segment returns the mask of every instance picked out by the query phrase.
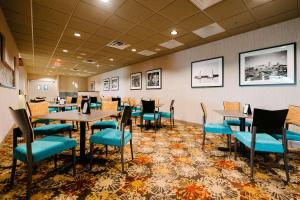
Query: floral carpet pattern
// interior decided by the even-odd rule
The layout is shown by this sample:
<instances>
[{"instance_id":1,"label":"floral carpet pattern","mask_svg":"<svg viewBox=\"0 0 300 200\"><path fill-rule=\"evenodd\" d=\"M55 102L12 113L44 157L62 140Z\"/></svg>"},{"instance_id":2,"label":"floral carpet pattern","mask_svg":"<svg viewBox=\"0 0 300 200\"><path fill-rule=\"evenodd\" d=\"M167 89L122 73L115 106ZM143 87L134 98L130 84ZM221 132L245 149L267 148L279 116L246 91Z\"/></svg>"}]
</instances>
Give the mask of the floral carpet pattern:
<instances>
[{"instance_id":1,"label":"floral carpet pattern","mask_svg":"<svg viewBox=\"0 0 300 200\"><path fill-rule=\"evenodd\" d=\"M247 200L264 199L278 199L285 200L300 199L300 153L296 150L289 154L290 184L285 185L285 175L282 157L271 154L260 154L255 157L255 182L251 182L249 178L250 171L248 153L234 160L233 154L219 150L218 147L225 147L226 139L221 136L208 134L205 151L200 150L202 137L201 128L177 122L175 128L170 129L166 121L166 126L155 133L152 129L140 131L140 127L134 126L133 137L134 159L131 160L129 144L125 150L125 173L121 173L120 155L116 148L110 147L107 158L103 147L99 146L94 155L95 163L91 172L88 165L77 164L77 173L75 177L72 176L72 168L70 164L70 152L65 152L59 156L58 168L54 169L54 159L47 160L40 163L33 177L32 199L83 199L142 200L146 199L155 200L182 199L186 200L201 199L240 199ZM25 199L27 170L23 163L18 162L15 183L13 187L9 186L11 167L12 138L8 136L0 148L0 199ZM78 133L72 133L79 141ZM89 147L87 143L87 154ZM79 146L77 153L79 155Z\"/></svg>"}]
</instances>

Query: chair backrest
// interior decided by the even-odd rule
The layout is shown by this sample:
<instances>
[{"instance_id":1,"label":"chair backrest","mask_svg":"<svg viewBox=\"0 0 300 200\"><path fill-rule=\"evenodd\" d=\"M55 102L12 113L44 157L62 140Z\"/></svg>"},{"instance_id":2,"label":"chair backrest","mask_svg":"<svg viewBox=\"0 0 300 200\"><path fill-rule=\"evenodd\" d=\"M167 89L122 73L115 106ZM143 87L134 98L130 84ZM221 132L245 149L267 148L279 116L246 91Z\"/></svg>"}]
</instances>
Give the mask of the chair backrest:
<instances>
[{"instance_id":1,"label":"chair backrest","mask_svg":"<svg viewBox=\"0 0 300 200\"><path fill-rule=\"evenodd\" d=\"M240 111L240 102L232 102L224 101L223 103L224 111Z\"/></svg>"},{"instance_id":2,"label":"chair backrest","mask_svg":"<svg viewBox=\"0 0 300 200\"><path fill-rule=\"evenodd\" d=\"M284 125L288 111L288 109L271 111L270 110L256 109L255 107L254 111L253 120L253 127L256 127L256 133L281 134L284 127Z\"/></svg>"},{"instance_id":3,"label":"chair backrest","mask_svg":"<svg viewBox=\"0 0 300 200\"><path fill-rule=\"evenodd\" d=\"M72 97L71 103L77 103L77 97Z\"/></svg>"},{"instance_id":4,"label":"chair backrest","mask_svg":"<svg viewBox=\"0 0 300 200\"><path fill-rule=\"evenodd\" d=\"M112 101L117 101L118 103L118 107L122 106L121 105L121 98L119 97L112 97Z\"/></svg>"},{"instance_id":5,"label":"chair backrest","mask_svg":"<svg viewBox=\"0 0 300 200\"><path fill-rule=\"evenodd\" d=\"M207 120L207 111L204 103L202 102L200 103L203 114L203 124L205 124Z\"/></svg>"},{"instance_id":6,"label":"chair backrest","mask_svg":"<svg viewBox=\"0 0 300 200\"><path fill-rule=\"evenodd\" d=\"M122 102L125 104L129 104L129 98L127 97L122 97Z\"/></svg>"},{"instance_id":7,"label":"chair backrest","mask_svg":"<svg viewBox=\"0 0 300 200\"><path fill-rule=\"evenodd\" d=\"M69 104L72 102L72 97L71 96L67 96L66 99L66 103Z\"/></svg>"},{"instance_id":8,"label":"chair backrest","mask_svg":"<svg viewBox=\"0 0 300 200\"><path fill-rule=\"evenodd\" d=\"M130 106L125 106L125 107L122 113L121 120L121 131L122 129L123 127L124 129L127 125L131 125L131 112L132 110Z\"/></svg>"},{"instance_id":9,"label":"chair backrest","mask_svg":"<svg viewBox=\"0 0 300 200\"><path fill-rule=\"evenodd\" d=\"M31 118L32 121L35 116L48 114L49 112L48 108L49 106L47 101L43 101L41 102L37 102L35 103L31 102L27 102L27 105Z\"/></svg>"},{"instance_id":10,"label":"chair backrest","mask_svg":"<svg viewBox=\"0 0 300 200\"><path fill-rule=\"evenodd\" d=\"M110 96L102 96L101 100L102 98L102 101L112 101L112 97Z\"/></svg>"},{"instance_id":11,"label":"chair backrest","mask_svg":"<svg viewBox=\"0 0 300 200\"><path fill-rule=\"evenodd\" d=\"M90 102L93 103L97 103L98 101L97 97L90 97Z\"/></svg>"},{"instance_id":12,"label":"chair backrest","mask_svg":"<svg viewBox=\"0 0 300 200\"><path fill-rule=\"evenodd\" d=\"M155 106L157 106L161 103L160 102L159 98L151 98L150 100L156 101L155 102Z\"/></svg>"},{"instance_id":13,"label":"chair backrest","mask_svg":"<svg viewBox=\"0 0 300 200\"><path fill-rule=\"evenodd\" d=\"M25 109L19 109L15 110L10 107L9 108L15 122L20 129L26 142L27 156L27 161L30 163L32 163L32 152L31 143L32 143L34 139L33 134L33 130L26 111Z\"/></svg>"},{"instance_id":14,"label":"chair backrest","mask_svg":"<svg viewBox=\"0 0 300 200\"><path fill-rule=\"evenodd\" d=\"M289 105L288 109L288 113L286 119L286 123L291 124L297 125L300 126L300 107L298 106L293 105Z\"/></svg>"},{"instance_id":15,"label":"chair backrest","mask_svg":"<svg viewBox=\"0 0 300 200\"><path fill-rule=\"evenodd\" d=\"M103 101L102 104L102 108L100 108L104 111L116 111L117 113L118 107L118 102L116 101Z\"/></svg>"},{"instance_id":16,"label":"chair backrest","mask_svg":"<svg viewBox=\"0 0 300 200\"><path fill-rule=\"evenodd\" d=\"M153 100L148 101L144 100L142 100L142 112L145 113L155 113L155 101Z\"/></svg>"},{"instance_id":17,"label":"chair backrest","mask_svg":"<svg viewBox=\"0 0 300 200\"><path fill-rule=\"evenodd\" d=\"M136 99L134 98L130 98L129 97L128 102L131 107L135 107L137 103L136 104Z\"/></svg>"},{"instance_id":18,"label":"chair backrest","mask_svg":"<svg viewBox=\"0 0 300 200\"><path fill-rule=\"evenodd\" d=\"M77 104L80 105L81 105L82 97L83 96L78 96L77 99Z\"/></svg>"}]
</instances>

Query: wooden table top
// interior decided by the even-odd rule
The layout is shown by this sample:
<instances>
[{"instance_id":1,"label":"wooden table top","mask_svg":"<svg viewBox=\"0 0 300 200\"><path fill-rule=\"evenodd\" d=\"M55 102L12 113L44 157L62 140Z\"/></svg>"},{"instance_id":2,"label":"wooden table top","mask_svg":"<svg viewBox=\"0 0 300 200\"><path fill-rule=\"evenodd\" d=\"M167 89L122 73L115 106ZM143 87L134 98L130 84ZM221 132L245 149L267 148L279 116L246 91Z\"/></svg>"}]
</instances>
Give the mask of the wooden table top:
<instances>
[{"instance_id":1,"label":"wooden table top","mask_svg":"<svg viewBox=\"0 0 300 200\"><path fill-rule=\"evenodd\" d=\"M217 110L213 110L216 112L224 116L224 117L228 117L243 118L252 118L252 115L244 114L243 112L239 111L231 111Z\"/></svg>"},{"instance_id":2,"label":"wooden table top","mask_svg":"<svg viewBox=\"0 0 300 200\"><path fill-rule=\"evenodd\" d=\"M78 107L78 104L74 103L65 104L61 104L49 103L49 108L56 108L71 107Z\"/></svg>"},{"instance_id":3,"label":"wooden table top","mask_svg":"<svg viewBox=\"0 0 300 200\"><path fill-rule=\"evenodd\" d=\"M80 113L76 110L72 110L74 111L67 111L63 112L51 113L45 115L35 116L35 118L42 119L51 119L56 120L71 121L90 122L100 120L100 119L114 115L116 115L116 112L112 111L111 111L91 110L91 113L89 114L84 114Z\"/></svg>"},{"instance_id":4,"label":"wooden table top","mask_svg":"<svg viewBox=\"0 0 300 200\"><path fill-rule=\"evenodd\" d=\"M159 108L165 105L163 104L156 104L155 107L157 108ZM143 105L141 104L136 104L137 107L141 107Z\"/></svg>"}]
</instances>

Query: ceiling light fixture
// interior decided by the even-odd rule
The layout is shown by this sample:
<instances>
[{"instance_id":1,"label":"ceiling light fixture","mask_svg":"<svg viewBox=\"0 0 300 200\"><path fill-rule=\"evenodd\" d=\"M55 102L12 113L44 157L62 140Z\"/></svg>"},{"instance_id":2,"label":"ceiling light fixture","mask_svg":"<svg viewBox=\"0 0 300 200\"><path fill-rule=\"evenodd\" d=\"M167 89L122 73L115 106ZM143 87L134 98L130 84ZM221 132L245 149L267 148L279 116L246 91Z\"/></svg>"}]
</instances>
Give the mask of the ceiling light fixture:
<instances>
[{"instance_id":1,"label":"ceiling light fixture","mask_svg":"<svg viewBox=\"0 0 300 200\"><path fill-rule=\"evenodd\" d=\"M81 34L76 32L74 34L75 37L81 37Z\"/></svg>"},{"instance_id":2,"label":"ceiling light fixture","mask_svg":"<svg viewBox=\"0 0 300 200\"><path fill-rule=\"evenodd\" d=\"M161 49L160 48L156 48L155 51L160 51Z\"/></svg>"},{"instance_id":3,"label":"ceiling light fixture","mask_svg":"<svg viewBox=\"0 0 300 200\"><path fill-rule=\"evenodd\" d=\"M59 62L62 60L58 58L58 59L55 60Z\"/></svg>"},{"instance_id":4,"label":"ceiling light fixture","mask_svg":"<svg viewBox=\"0 0 300 200\"><path fill-rule=\"evenodd\" d=\"M98 65L97 63L96 67L100 67L99 63Z\"/></svg>"},{"instance_id":5,"label":"ceiling light fixture","mask_svg":"<svg viewBox=\"0 0 300 200\"><path fill-rule=\"evenodd\" d=\"M67 49L63 49L62 52L67 53L68 53L68 50Z\"/></svg>"},{"instance_id":6,"label":"ceiling light fixture","mask_svg":"<svg viewBox=\"0 0 300 200\"><path fill-rule=\"evenodd\" d=\"M77 56L78 60L79 59L83 58L81 56Z\"/></svg>"},{"instance_id":7,"label":"ceiling light fixture","mask_svg":"<svg viewBox=\"0 0 300 200\"><path fill-rule=\"evenodd\" d=\"M175 30L173 30L169 33L171 33L171 35L177 35L178 32Z\"/></svg>"},{"instance_id":8,"label":"ceiling light fixture","mask_svg":"<svg viewBox=\"0 0 300 200\"><path fill-rule=\"evenodd\" d=\"M130 50L133 52L135 52L138 51L134 48Z\"/></svg>"},{"instance_id":9,"label":"ceiling light fixture","mask_svg":"<svg viewBox=\"0 0 300 200\"><path fill-rule=\"evenodd\" d=\"M100 0L105 3L109 2L109 0Z\"/></svg>"},{"instance_id":10,"label":"ceiling light fixture","mask_svg":"<svg viewBox=\"0 0 300 200\"><path fill-rule=\"evenodd\" d=\"M111 61L114 61L114 59L112 58L108 59Z\"/></svg>"},{"instance_id":11,"label":"ceiling light fixture","mask_svg":"<svg viewBox=\"0 0 300 200\"><path fill-rule=\"evenodd\" d=\"M85 53L80 53L80 55L85 56L87 54Z\"/></svg>"}]
</instances>

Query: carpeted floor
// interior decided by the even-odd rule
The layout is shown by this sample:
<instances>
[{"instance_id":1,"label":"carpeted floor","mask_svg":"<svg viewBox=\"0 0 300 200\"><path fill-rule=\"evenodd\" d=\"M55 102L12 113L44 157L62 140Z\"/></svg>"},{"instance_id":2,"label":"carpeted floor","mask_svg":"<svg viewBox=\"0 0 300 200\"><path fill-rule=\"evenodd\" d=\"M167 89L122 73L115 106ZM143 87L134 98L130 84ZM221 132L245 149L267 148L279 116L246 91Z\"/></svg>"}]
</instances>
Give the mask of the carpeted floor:
<instances>
[{"instance_id":1,"label":"carpeted floor","mask_svg":"<svg viewBox=\"0 0 300 200\"><path fill-rule=\"evenodd\" d=\"M219 151L217 147L225 146L225 138L208 134L208 138L205 153L201 149L201 132L198 128L177 122L176 127L172 130L167 127L161 129L155 134L153 130L144 131L141 133L139 127L134 127L133 139L134 149L134 160L131 161L129 145L126 149L126 159L125 174L121 173L120 156L114 148L109 148L109 154L107 159L101 145L97 153L97 163L90 172L89 165L85 166L78 164L76 177L72 177L72 168L68 167L69 157L64 155L71 153L67 152L59 157L58 169L54 171L54 160L46 160L40 164L33 178L33 192L32 199L147 199L155 200L160 199L185 199L189 200L196 199L278 199L286 200L300 199L300 153L289 153L289 161L291 180L289 185L284 184L285 176L282 158L277 158L273 154L256 156L255 169L255 183L250 183L249 176L248 156L240 157L236 161L225 152ZM0 199L24 199L26 188L26 169L24 163L18 162L15 186L10 189L9 184L11 160L11 137L8 136L0 149ZM72 134L79 139L78 133Z\"/></svg>"}]
</instances>

